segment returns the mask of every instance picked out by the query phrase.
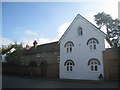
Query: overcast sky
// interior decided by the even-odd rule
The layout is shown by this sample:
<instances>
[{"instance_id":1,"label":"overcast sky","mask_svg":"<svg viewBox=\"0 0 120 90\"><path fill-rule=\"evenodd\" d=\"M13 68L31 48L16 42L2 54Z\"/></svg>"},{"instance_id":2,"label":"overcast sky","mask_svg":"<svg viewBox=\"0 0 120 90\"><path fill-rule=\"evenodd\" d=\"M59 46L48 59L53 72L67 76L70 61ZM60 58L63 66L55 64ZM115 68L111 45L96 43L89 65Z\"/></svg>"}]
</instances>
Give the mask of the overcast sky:
<instances>
[{"instance_id":1,"label":"overcast sky","mask_svg":"<svg viewBox=\"0 0 120 90\"><path fill-rule=\"evenodd\" d=\"M117 18L118 18L118 1L120 0L102 0L98 2L55 2L2 2L2 37L0 37L0 40L1 38L3 42L0 43L0 45L4 44L5 45L15 41L20 42L22 42L23 45L27 44L32 45L33 41L36 40L37 40L39 44L47 43L59 40L59 39L69 25L73 20L78 13L80 14L94 24L95 24L93 16L100 12L104 12L111 15L114 19Z\"/></svg>"}]
</instances>

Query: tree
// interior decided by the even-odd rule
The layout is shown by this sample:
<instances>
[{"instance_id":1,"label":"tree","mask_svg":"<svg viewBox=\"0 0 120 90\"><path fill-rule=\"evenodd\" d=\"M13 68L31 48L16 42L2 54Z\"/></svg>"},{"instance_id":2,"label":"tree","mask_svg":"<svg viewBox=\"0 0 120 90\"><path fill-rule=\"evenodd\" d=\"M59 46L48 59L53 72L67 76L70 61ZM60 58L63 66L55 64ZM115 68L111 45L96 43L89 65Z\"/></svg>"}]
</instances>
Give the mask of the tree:
<instances>
[{"instance_id":1,"label":"tree","mask_svg":"<svg viewBox=\"0 0 120 90\"><path fill-rule=\"evenodd\" d=\"M13 42L15 43L13 44L10 43L9 45L2 45L2 47L0 47L0 52L2 52L2 55L7 53L8 52L13 48L15 48L17 50L18 49L22 49L23 48L22 44L17 44L17 42Z\"/></svg>"},{"instance_id":2,"label":"tree","mask_svg":"<svg viewBox=\"0 0 120 90\"><path fill-rule=\"evenodd\" d=\"M12 49L12 44L8 44L10 45L2 45L1 49L0 47L0 52L2 52L2 55L5 54Z\"/></svg>"},{"instance_id":3,"label":"tree","mask_svg":"<svg viewBox=\"0 0 120 90\"><path fill-rule=\"evenodd\" d=\"M23 48L22 44L17 44L17 42L16 42L12 45L7 47L11 47L12 48L10 49L15 48L15 51L7 53L6 54L6 60L7 64L12 65L20 65L21 64L21 60Z\"/></svg>"},{"instance_id":4,"label":"tree","mask_svg":"<svg viewBox=\"0 0 120 90\"><path fill-rule=\"evenodd\" d=\"M21 60L22 54L21 50L17 50L11 53L8 53L6 57L7 64L14 65L20 65L21 64Z\"/></svg>"},{"instance_id":5,"label":"tree","mask_svg":"<svg viewBox=\"0 0 120 90\"><path fill-rule=\"evenodd\" d=\"M107 35L108 38L111 42L112 43L112 47L120 47L120 20L116 19L112 19L112 18L109 14L105 14L104 12L100 13L96 14L98 15L94 15L96 24L100 27L98 28L101 29L104 25L106 27Z\"/></svg>"}]
</instances>

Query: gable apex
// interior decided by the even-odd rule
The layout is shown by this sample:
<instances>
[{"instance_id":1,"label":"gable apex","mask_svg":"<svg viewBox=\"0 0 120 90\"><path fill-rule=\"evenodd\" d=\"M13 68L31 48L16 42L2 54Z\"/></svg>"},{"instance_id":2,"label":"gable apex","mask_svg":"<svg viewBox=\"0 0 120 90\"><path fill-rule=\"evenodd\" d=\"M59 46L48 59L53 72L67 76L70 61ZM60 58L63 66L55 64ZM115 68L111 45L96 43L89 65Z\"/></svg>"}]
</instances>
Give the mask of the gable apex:
<instances>
[{"instance_id":1,"label":"gable apex","mask_svg":"<svg viewBox=\"0 0 120 90\"><path fill-rule=\"evenodd\" d=\"M77 14L73 21L71 23L66 30L59 40L58 44L59 43L60 43L63 38L68 32L76 20L82 16L79 14Z\"/></svg>"},{"instance_id":2,"label":"gable apex","mask_svg":"<svg viewBox=\"0 0 120 90\"><path fill-rule=\"evenodd\" d=\"M60 43L62 39L63 39L70 29L74 23L75 23L78 18L82 18L83 19L93 26L95 29L96 27L96 31L100 33L108 42L110 44L111 46L111 44L107 38L108 38L106 34L93 24L81 15L79 14L78 13L72 22L66 30L59 40L58 44L59 43Z\"/></svg>"}]
</instances>

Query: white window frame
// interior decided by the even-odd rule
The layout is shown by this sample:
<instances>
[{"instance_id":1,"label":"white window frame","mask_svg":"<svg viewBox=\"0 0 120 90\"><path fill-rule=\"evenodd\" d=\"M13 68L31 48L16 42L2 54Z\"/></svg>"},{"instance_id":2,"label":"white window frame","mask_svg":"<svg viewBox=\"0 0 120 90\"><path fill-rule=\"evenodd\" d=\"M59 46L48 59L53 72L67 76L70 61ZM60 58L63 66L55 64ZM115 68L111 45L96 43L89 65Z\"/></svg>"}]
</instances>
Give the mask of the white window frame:
<instances>
[{"instance_id":1,"label":"white window frame","mask_svg":"<svg viewBox=\"0 0 120 90\"><path fill-rule=\"evenodd\" d=\"M66 63L66 67L65 65L66 69L67 72L72 72L73 71L73 67L74 65L72 61L67 61Z\"/></svg>"},{"instance_id":2,"label":"white window frame","mask_svg":"<svg viewBox=\"0 0 120 90\"><path fill-rule=\"evenodd\" d=\"M90 60L90 65L89 65L91 73L92 72L98 72L99 70L99 65L97 61L96 60L92 60L91 62ZM97 68L96 69L96 67L97 67Z\"/></svg>"},{"instance_id":3,"label":"white window frame","mask_svg":"<svg viewBox=\"0 0 120 90\"><path fill-rule=\"evenodd\" d=\"M72 52L73 48L73 47L72 43L67 43L66 48L67 53L68 52Z\"/></svg>"},{"instance_id":4,"label":"white window frame","mask_svg":"<svg viewBox=\"0 0 120 90\"><path fill-rule=\"evenodd\" d=\"M97 41L92 39L92 40L89 41L88 46L89 44L89 49L92 50L96 50L97 48Z\"/></svg>"}]
</instances>

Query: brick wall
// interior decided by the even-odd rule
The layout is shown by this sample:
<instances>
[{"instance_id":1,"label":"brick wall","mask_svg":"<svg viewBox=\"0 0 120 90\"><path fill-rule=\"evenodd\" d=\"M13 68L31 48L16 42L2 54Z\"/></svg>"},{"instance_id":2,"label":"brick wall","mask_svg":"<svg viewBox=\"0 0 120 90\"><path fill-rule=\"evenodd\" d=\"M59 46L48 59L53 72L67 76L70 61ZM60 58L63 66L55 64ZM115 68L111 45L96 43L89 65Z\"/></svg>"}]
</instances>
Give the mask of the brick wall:
<instances>
[{"instance_id":1,"label":"brick wall","mask_svg":"<svg viewBox=\"0 0 120 90\"><path fill-rule=\"evenodd\" d=\"M2 73L5 74L13 74L17 75L30 76L30 72L31 73L35 76L41 76L41 68L39 67L24 67L10 66L4 66L6 67L2 67Z\"/></svg>"},{"instance_id":2,"label":"brick wall","mask_svg":"<svg viewBox=\"0 0 120 90\"><path fill-rule=\"evenodd\" d=\"M120 63L119 60L120 62L119 58L119 54L118 53L120 52L120 48L111 48L109 49L105 49L107 50L103 51L103 56L104 70L104 79L107 80L118 80L119 75L119 71L118 73L119 69L118 71Z\"/></svg>"},{"instance_id":3,"label":"brick wall","mask_svg":"<svg viewBox=\"0 0 120 90\"><path fill-rule=\"evenodd\" d=\"M30 66L29 65L31 61L36 61L37 64L39 64L43 61L47 61L49 65L50 64L57 64L57 60L59 55L59 52L47 52L45 57L36 57L37 54L35 54L27 55L23 56L23 60L26 66Z\"/></svg>"},{"instance_id":4,"label":"brick wall","mask_svg":"<svg viewBox=\"0 0 120 90\"><path fill-rule=\"evenodd\" d=\"M30 76L31 72L33 76L38 76L44 78L58 78L59 74L59 65L57 64L48 64L50 65L45 65L37 67L23 66L3 66L2 69L3 74L10 74L19 75L26 76Z\"/></svg>"},{"instance_id":5,"label":"brick wall","mask_svg":"<svg viewBox=\"0 0 120 90\"><path fill-rule=\"evenodd\" d=\"M47 71L47 77L52 78L59 78L59 64L50 64L49 66L48 64Z\"/></svg>"}]
</instances>

